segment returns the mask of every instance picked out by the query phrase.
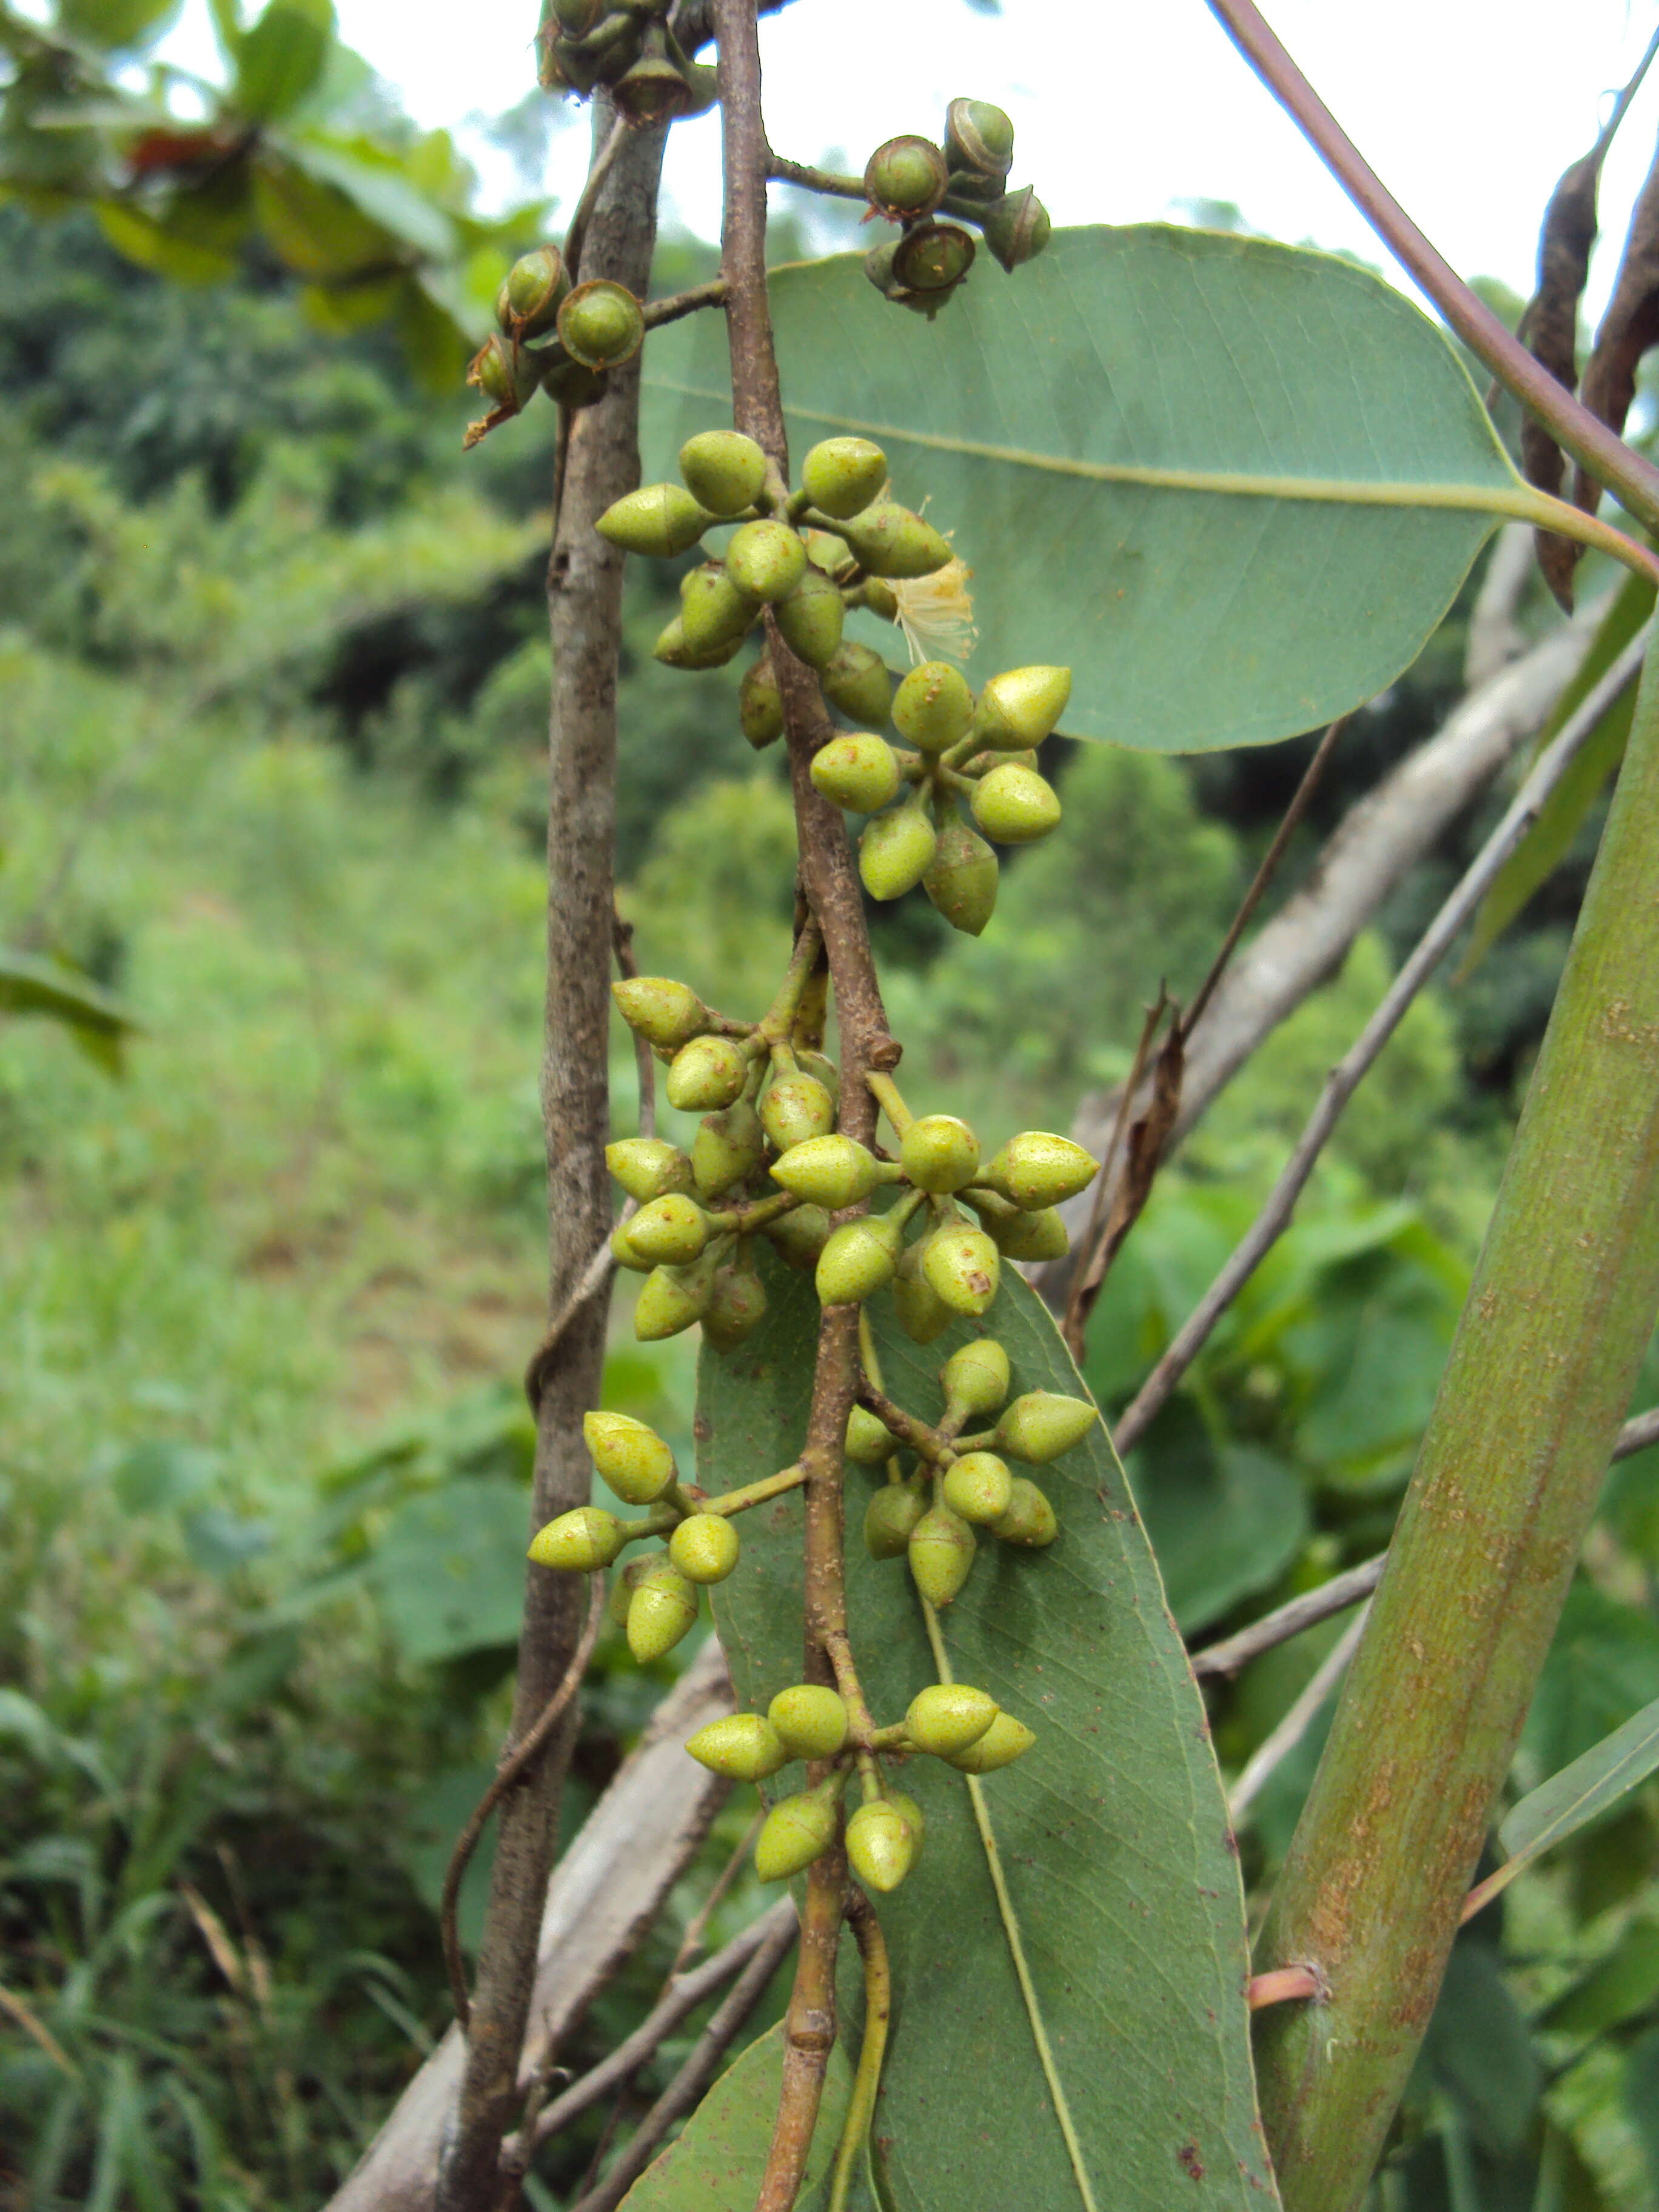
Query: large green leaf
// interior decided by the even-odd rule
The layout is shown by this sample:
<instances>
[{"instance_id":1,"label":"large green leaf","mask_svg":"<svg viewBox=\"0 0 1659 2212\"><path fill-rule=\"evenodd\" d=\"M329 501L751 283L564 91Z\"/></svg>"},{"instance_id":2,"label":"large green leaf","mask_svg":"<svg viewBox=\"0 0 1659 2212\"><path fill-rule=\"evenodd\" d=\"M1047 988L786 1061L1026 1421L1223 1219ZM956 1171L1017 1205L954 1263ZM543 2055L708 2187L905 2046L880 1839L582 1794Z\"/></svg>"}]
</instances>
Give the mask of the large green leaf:
<instances>
[{"instance_id":1,"label":"large green leaf","mask_svg":"<svg viewBox=\"0 0 1659 2212\"><path fill-rule=\"evenodd\" d=\"M927 1814L927 1848L903 1889L879 1903L896 1980L896 2021L875 2125L896 2212L963 2212L968 2206L1147 2212L1190 2207L1201 2171L1206 2205L1260 2208L1275 2201L1255 2114L1243 1993L1248 1970L1238 1872L1201 1706L1122 1473L1102 1429L1042 1476L1060 1519L1060 1540L1043 1554L1014 1553L990 1540L941 1627L952 1674L985 1688L1038 1732L1037 1747L1017 1766L974 1786L929 1759L910 1760L902 1778ZM763 1327L726 1360L705 1352L699 1403L700 1479L721 1489L787 1465L801 1448L818 1313L808 1285L775 1272ZM793 1495L744 1516L742 1564L716 1595L716 1618L743 1702L758 1707L800 1671L800 1503ZM870 1479L850 1472L848 1587L854 1644L878 1720L895 1718L938 1671L904 1564L871 1562L857 1535ZM1016 1390L1081 1389L1045 1308L1018 1279L1006 1282L994 1311L996 1334L1011 1353ZM904 1405L936 1418L939 1364L973 1329L961 1323L925 1351L897 1335L884 1299L872 1313L888 1388ZM975 1797L984 1808L1000 1875L975 1822ZM1030 1972L1030 2006L1023 1994L1015 1944ZM1005 1879L1012 1924L998 1902Z\"/></svg>"},{"instance_id":2,"label":"large green leaf","mask_svg":"<svg viewBox=\"0 0 1659 2212\"><path fill-rule=\"evenodd\" d=\"M1310 728L1377 693L1413 659L1442 617L1498 515L1534 512L1538 495L1520 485L1463 371L1435 326L1373 274L1326 255L1262 240L1153 226L1059 233L1042 258L1007 277L985 264L933 325L882 301L853 256L775 271L771 298L793 451L835 430L873 435L890 453L897 497L927 509L974 571L977 675L1035 660L1065 662L1076 671L1066 731L1144 748L1185 751L1271 741ZM663 475L688 432L730 419L726 347L720 319L699 315L653 334L645 353L647 471Z\"/></svg>"},{"instance_id":3,"label":"large green leaf","mask_svg":"<svg viewBox=\"0 0 1659 2212\"><path fill-rule=\"evenodd\" d=\"M782 2068L782 2024L760 2036L715 2082L678 2138L647 2169L622 2201L628 2212L751 2212L763 2176L781 2088ZM830 2170L852 2087L853 2067L843 2041L831 2053L819 2118L800 2194L801 2212L812 2212Z\"/></svg>"}]
</instances>

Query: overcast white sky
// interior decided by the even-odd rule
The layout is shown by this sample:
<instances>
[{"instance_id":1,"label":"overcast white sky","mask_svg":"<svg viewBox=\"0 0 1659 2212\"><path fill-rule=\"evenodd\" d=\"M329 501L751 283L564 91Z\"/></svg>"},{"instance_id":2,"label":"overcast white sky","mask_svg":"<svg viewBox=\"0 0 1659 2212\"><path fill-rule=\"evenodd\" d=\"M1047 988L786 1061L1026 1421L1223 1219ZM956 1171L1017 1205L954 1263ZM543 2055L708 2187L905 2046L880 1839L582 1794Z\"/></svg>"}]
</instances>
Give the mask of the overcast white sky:
<instances>
[{"instance_id":1,"label":"overcast white sky","mask_svg":"<svg viewBox=\"0 0 1659 2212\"><path fill-rule=\"evenodd\" d=\"M1007 0L1000 17L981 16L959 0L798 0L762 28L769 131L778 150L811 161L837 147L856 167L876 143L902 130L939 131L946 100L960 93L994 98L1013 114L1019 137L1014 181L1035 183L1058 223L1158 218L1186 197L1230 198L1263 231L1376 254L1367 229L1197 0ZM1269 0L1266 12L1352 136L1455 265L1529 289L1538 219L1559 171L1589 145L1613 90L1634 68L1656 21L1654 0L1395 0L1385 9L1356 0ZM535 0L337 0L342 33L390 81L418 121L434 127L513 106L532 82ZM709 235L718 228L718 127L708 118L673 131L666 176L673 207ZM1603 229L1616 240L1659 131L1659 62L1609 158L1603 198ZM164 52L210 73L214 68L205 0L191 0ZM568 205L586 161L584 129L556 141L547 184ZM1611 277L1604 247L1591 292L1598 305Z\"/></svg>"}]
</instances>

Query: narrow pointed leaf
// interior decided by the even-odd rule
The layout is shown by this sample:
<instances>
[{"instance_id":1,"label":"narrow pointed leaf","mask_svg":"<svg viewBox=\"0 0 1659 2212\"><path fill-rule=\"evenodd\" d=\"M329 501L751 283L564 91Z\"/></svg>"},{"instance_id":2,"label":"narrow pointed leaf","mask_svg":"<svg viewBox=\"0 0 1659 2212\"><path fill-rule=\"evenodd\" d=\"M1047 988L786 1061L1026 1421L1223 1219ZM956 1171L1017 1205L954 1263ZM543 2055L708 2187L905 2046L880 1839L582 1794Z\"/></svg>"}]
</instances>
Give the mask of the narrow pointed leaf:
<instances>
[{"instance_id":1,"label":"narrow pointed leaf","mask_svg":"<svg viewBox=\"0 0 1659 2212\"><path fill-rule=\"evenodd\" d=\"M1044 256L1006 277L983 264L933 325L882 301L853 256L775 271L771 295L793 457L821 436L854 429L884 444L901 501L921 503L970 567L980 639L969 674L1048 660L1076 672L1066 731L1152 750L1190 751L1275 740L1312 727L1374 696L1410 663L1441 618L1498 516L1550 512L1516 476L1462 368L1434 325L1376 276L1335 258L1266 241L1151 226L1058 233ZM730 397L723 323L696 316L653 335L645 353L647 474L667 475L682 438L725 419Z\"/></svg>"},{"instance_id":2,"label":"narrow pointed leaf","mask_svg":"<svg viewBox=\"0 0 1659 2212\"><path fill-rule=\"evenodd\" d=\"M1057 1509L1061 1534L1047 1552L1016 1552L985 1534L970 1579L939 1623L953 1677L984 1688L1038 1734L1035 1749L979 1789L1013 1921L1006 1918L965 1778L925 1757L904 1762L900 1783L924 1808L927 1839L915 1871L878 1908L896 1976L895 2024L873 2128L894 2203L906 2212L1029 2204L1052 2212L1159 2212L1202 2198L1213 2211L1276 2203L1254 2106L1243 1991L1248 1969L1238 1869L1200 1703L1125 1480L1099 1427L1081 1446L1035 1474ZM720 1490L787 1465L802 1443L818 1314L809 1287L774 1270L763 1327L727 1358L704 1352L699 1405L699 1480ZM715 1595L716 1619L743 1704L759 1708L800 1671L800 1501L793 1494L744 1516L743 1562ZM878 1721L893 1720L939 1672L904 1562L871 1562L858 1535L872 1477L848 1470L848 1594L854 1647ZM1012 1356L1014 1390L1083 1391L1048 1313L1022 1280L1006 1279L987 1325L958 1324L924 1350L898 1334L884 1297L871 1309L886 1385L899 1401L930 1419L942 1410L936 1372L952 1348L990 1327ZM1014 1963L1014 1938L1030 1973L1029 2003ZM799 1768L787 1768L774 1788L798 1787Z\"/></svg>"},{"instance_id":3,"label":"narrow pointed leaf","mask_svg":"<svg viewBox=\"0 0 1659 2212\"><path fill-rule=\"evenodd\" d=\"M1548 1850L1573 1835L1659 1769L1659 1700L1654 1701L1516 1804L1500 1825L1499 1839L1509 1856L1501 1872L1506 1880Z\"/></svg>"}]
</instances>

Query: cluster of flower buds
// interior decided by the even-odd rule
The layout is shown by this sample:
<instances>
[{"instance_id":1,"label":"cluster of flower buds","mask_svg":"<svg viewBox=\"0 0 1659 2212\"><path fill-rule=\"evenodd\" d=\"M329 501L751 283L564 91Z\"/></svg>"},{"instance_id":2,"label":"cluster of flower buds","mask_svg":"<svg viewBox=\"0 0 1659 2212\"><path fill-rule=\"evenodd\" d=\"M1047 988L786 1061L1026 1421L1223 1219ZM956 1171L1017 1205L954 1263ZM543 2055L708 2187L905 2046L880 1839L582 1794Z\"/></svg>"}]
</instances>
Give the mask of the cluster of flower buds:
<instances>
[{"instance_id":1,"label":"cluster of flower buds","mask_svg":"<svg viewBox=\"0 0 1659 2212\"><path fill-rule=\"evenodd\" d=\"M607 88L620 116L633 127L644 128L704 112L717 98L716 70L692 61L681 47L668 21L668 0L544 0L537 36L538 80L544 89L586 96L602 85Z\"/></svg>"},{"instance_id":2,"label":"cluster of flower buds","mask_svg":"<svg viewBox=\"0 0 1659 2212\"><path fill-rule=\"evenodd\" d=\"M556 404L576 408L592 404L605 394L607 371L634 357L642 342L647 325L641 303L627 288L609 279L599 279L573 286L559 248L549 244L519 258L499 289L496 303L497 331L488 338L469 367L467 380L489 402L489 412L469 427L465 441L469 447L529 403L538 391L545 391Z\"/></svg>"},{"instance_id":3,"label":"cluster of flower buds","mask_svg":"<svg viewBox=\"0 0 1659 2212\"><path fill-rule=\"evenodd\" d=\"M1035 1735L981 1689L955 1683L933 1685L916 1694L903 1719L885 1728L861 1725L854 1708L833 1687L801 1684L785 1689L772 1699L765 1714L739 1713L708 1724L685 1747L695 1759L716 1774L757 1783L770 1778L793 1760L831 1761L830 1771L815 1785L779 1799L762 1826L755 1848L756 1869L763 1880L784 1880L804 1870L831 1847L840 1830L842 1793L856 1774L862 1801L845 1821L844 1844L853 1871L871 1887L884 1894L897 1887L914 1866L924 1840L925 1820L914 1798L891 1787L882 1769L883 1756L927 1753L966 1774L984 1775L1012 1764L1035 1744Z\"/></svg>"},{"instance_id":4,"label":"cluster of flower buds","mask_svg":"<svg viewBox=\"0 0 1659 2212\"><path fill-rule=\"evenodd\" d=\"M1007 1404L1012 1368L1004 1346L985 1338L960 1347L939 1371L945 1410L935 1426L907 1416L902 1438L877 1413L860 1404L849 1415L845 1449L848 1462L872 1468L885 1468L888 1480L868 1500L863 1529L866 1550L878 1561L905 1556L917 1590L939 1609L954 1601L972 1571L981 1531L1021 1552L1047 1548L1059 1531L1052 1504L1034 1480L1012 1474L1007 1461L1043 1466L1080 1443L1099 1416L1091 1401L1042 1390L1024 1393ZM983 1431L965 1434L973 1421L1000 1413L1000 1419ZM913 1472L906 1473L902 1455L908 1445L916 1454Z\"/></svg>"},{"instance_id":5,"label":"cluster of flower buds","mask_svg":"<svg viewBox=\"0 0 1659 2212\"><path fill-rule=\"evenodd\" d=\"M900 239L878 246L866 258L866 274L885 298L933 318L962 283L976 257L975 240L965 223L977 226L994 257L1009 271L1042 252L1051 233L1048 215L1030 186L1010 191L1006 183L1013 159L1014 130L1007 113L990 103L960 97L949 104L944 146L921 136L903 135L884 143L869 159L862 183L872 210L903 228Z\"/></svg>"}]
</instances>

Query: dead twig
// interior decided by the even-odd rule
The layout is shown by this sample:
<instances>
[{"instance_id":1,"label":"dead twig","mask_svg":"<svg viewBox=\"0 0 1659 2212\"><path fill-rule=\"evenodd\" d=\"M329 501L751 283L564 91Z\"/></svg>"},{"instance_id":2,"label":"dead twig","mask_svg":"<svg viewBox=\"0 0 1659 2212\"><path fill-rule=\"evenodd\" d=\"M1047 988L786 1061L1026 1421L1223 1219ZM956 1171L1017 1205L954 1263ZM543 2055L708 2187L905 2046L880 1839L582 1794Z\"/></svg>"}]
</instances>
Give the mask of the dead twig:
<instances>
[{"instance_id":1,"label":"dead twig","mask_svg":"<svg viewBox=\"0 0 1659 2212\"><path fill-rule=\"evenodd\" d=\"M1323 1704L1342 1676L1358 1644L1369 1611L1369 1600L1344 1632L1288 1711L1249 1759L1228 1795L1229 1816L1236 1825L1241 1821L1273 1772L1304 1740Z\"/></svg>"}]
</instances>

